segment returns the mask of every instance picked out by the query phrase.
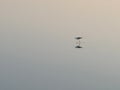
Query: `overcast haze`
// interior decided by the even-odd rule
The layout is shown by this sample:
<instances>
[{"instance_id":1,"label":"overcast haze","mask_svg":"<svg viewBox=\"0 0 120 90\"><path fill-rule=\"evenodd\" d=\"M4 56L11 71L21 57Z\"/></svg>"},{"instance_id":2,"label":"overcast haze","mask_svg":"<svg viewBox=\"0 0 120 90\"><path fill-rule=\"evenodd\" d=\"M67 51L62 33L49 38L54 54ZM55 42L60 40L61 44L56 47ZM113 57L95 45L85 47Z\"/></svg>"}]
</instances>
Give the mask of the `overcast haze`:
<instances>
[{"instance_id":1,"label":"overcast haze","mask_svg":"<svg viewBox=\"0 0 120 90\"><path fill-rule=\"evenodd\" d=\"M120 47L119 49L120 43L120 0L0 0L0 90L120 90ZM74 39L75 36L81 36L84 38L81 40L83 48L79 49L74 48L76 42Z\"/></svg>"}]
</instances>

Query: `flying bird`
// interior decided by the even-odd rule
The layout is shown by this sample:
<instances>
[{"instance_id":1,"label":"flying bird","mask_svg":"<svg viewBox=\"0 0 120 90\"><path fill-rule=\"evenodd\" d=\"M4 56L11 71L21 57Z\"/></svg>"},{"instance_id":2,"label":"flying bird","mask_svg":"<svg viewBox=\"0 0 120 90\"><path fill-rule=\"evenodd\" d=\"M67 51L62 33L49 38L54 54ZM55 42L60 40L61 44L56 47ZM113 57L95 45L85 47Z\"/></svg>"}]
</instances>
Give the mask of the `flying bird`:
<instances>
[{"instance_id":1,"label":"flying bird","mask_svg":"<svg viewBox=\"0 0 120 90\"><path fill-rule=\"evenodd\" d=\"M80 39L82 39L82 37L76 37L74 38L78 41L76 42L77 46L74 48L83 48L79 45L81 44Z\"/></svg>"}]
</instances>

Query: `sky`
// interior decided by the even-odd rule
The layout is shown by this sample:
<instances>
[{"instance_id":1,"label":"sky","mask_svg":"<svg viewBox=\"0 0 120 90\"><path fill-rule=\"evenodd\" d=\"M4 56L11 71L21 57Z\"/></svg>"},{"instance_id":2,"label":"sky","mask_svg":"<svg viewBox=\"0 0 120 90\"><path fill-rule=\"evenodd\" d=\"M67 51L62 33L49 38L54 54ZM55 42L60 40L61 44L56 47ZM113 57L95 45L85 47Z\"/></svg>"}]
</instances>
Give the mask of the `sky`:
<instances>
[{"instance_id":1,"label":"sky","mask_svg":"<svg viewBox=\"0 0 120 90\"><path fill-rule=\"evenodd\" d=\"M119 49L120 43L120 25L120 9L119 0L0 0L0 90L120 90L120 60L120 47ZM74 48L76 44L76 40L73 38L77 36L82 36L83 38L81 42L82 49L78 49Z\"/></svg>"}]
</instances>

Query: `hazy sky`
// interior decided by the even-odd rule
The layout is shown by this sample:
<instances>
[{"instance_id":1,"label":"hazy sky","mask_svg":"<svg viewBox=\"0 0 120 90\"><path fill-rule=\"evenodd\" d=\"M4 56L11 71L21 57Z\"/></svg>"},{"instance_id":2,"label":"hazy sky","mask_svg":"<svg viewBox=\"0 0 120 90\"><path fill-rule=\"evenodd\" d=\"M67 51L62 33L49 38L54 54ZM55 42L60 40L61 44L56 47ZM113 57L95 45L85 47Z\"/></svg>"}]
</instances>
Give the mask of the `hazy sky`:
<instances>
[{"instance_id":1,"label":"hazy sky","mask_svg":"<svg viewBox=\"0 0 120 90\"><path fill-rule=\"evenodd\" d=\"M0 90L120 90L120 54L120 24L120 0L0 0ZM79 35L83 37L82 43L83 49L74 49L75 43L74 37Z\"/></svg>"}]
</instances>

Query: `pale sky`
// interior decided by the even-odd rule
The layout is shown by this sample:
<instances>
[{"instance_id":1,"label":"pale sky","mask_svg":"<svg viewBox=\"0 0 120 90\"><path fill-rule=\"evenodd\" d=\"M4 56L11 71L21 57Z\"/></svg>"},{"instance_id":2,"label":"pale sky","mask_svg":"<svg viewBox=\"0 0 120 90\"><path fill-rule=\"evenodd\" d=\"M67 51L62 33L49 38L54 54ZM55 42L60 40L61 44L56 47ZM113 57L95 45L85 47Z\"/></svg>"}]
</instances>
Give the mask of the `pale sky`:
<instances>
[{"instance_id":1,"label":"pale sky","mask_svg":"<svg viewBox=\"0 0 120 90\"><path fill-rule=\"evenodd\" d=\"M118 0L1 0L0 3L0 90L120 90L120 55L120 39L120 1ZM79 49L74 48L76 42L74 39L75 36L83 36L82 45L85 48Z\"/></svg>"}]
</instances>

